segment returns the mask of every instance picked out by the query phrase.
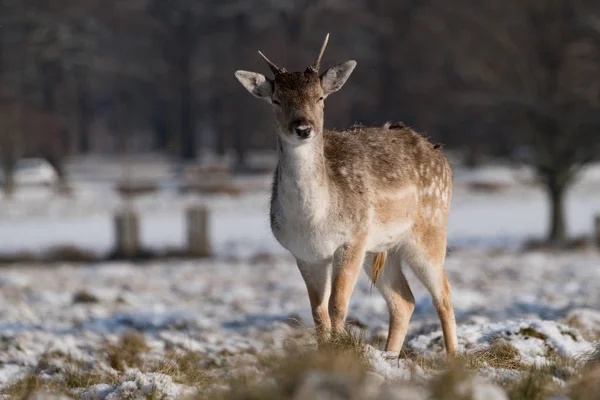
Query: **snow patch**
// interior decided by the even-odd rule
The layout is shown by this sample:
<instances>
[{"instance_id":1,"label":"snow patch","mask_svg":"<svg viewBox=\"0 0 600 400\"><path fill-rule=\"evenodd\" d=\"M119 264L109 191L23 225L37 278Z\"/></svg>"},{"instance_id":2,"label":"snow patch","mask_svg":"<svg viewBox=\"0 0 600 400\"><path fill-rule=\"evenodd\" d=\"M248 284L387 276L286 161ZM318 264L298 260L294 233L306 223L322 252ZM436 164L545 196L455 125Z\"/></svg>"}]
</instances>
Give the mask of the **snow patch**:
<instances>
[{"instance_id":1,"label":"snow patch","mask_svg":"<svg viewBox=\"0 0 600 400\"><path fill-rule=\"evenodd\" d=\"M125 398L129 399L146 398L151 395L154 397L169 400L173 400L182 396L193 395L196 389L179 384L174 383L171 377L167 375L159 373L143 373L136 369L133 369L126 372L123 376L121 382L117 385L98 384L90 387L81 394L81 398L85 400L116 400Z\"/></svg>"},{"instance_id":2,"label":"snow patch","mask_svg":"<svg viewBox=\"0 0 600 400\"><path fill-rule=\"evenodd\" d=\"M467 352L480 350L491 345L494 340L501 338L509 342L518 350L521 361L525 364L531 364L540 365L548 362L548 358L554 354L566 357L578 357L590 352L593 348L593 343L585 340L577 330L553 321L533 320L509 321L477 325L459 325L457 331L459 351ZM419 336L409 341L408 345L417 352L430 355L436 355L443 351L443 343L441 330L425 335Z\"/></svg>"}]
</instances>

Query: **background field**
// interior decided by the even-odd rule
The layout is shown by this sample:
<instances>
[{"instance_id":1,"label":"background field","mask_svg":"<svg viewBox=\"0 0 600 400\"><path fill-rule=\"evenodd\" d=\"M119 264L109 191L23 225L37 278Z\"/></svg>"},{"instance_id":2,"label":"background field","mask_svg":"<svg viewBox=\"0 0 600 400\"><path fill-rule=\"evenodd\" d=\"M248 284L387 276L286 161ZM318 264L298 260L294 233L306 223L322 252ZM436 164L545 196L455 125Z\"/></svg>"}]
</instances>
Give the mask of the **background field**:
<instances>
[{"instance_id":1,"label":"background field","mask_svg":"<svg viewBox=\"0 0 600 400\"><path fill-rule=\"evenodd\" d=\"M203 396L236 376L265 376L266 354L281 354L292 343L304 343L310 349L312 320L305 287L292 258L275 242L268 227L269 175L251 178L237 177L235 183L250 190L238 195L179 195L172 177L159 191L131 199L128 204L141 215L142 245L158 253L185 247L185 211L189 206L203 204L210 210L210 232L215 255L208 260L161 258L142 261L16 262L3 265L0 283L0 334L2 345L0 383L8 394L15 394L15 383L32 373L49 387L88 398L119 398L129 391L135 396L182 396L198 387ZM516 349L509 367L489 360L476 369L490 381L501 381L532 366L555 365L557 358L571 361L592 354L600 332L600 254L591 244L593 214L600 211L597 167L591 167L572 190L566 206L570 231L582 238L573 250L526 250L526 240L542 236L547 207L539 186L527 181L527 173L497 165L471 170L456 168L454 197L449 227L449 254L447 266L459 328L459 348L471 355L493 346L500 337ZM111 251L114 241L113 216L125 203L114 190L109 175L100 182L73 175L73 197L60 197L43 188L23 188L12 200L1 200L0 249L5 256L43 256L58 248L79 249L100 259ZM387 309L384 301L362 273L350 305L349 321L368 348L368 365L385 383L368 383L378 389L423 377L431 379L434 364L443 354L440 328L429 295L411 272L407 272L417 302L404 351L414 354L398 363L397 356L380 352L387 333ZM165 367L166 359L177 365L191 358L202 379ZM573 380L576 372L553 376L561 382Z\"/></svg>"}]
</instances>

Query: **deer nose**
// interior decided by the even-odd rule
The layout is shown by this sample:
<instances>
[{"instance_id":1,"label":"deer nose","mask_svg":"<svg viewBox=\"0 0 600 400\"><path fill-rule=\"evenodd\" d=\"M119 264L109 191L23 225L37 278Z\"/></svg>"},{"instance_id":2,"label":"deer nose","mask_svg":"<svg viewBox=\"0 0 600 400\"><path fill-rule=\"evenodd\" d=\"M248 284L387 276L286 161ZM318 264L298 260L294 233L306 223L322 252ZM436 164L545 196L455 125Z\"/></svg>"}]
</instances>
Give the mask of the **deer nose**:
<instances>
[{"instance_id":1,"label":"deer nose","mask_svg":"<svg viewBox=\"0 0 600 400\"><path fill-rule=\"evenodd\" d=\"M296 125L294 129L295 132L297 136L301 139L306 139L310 137L312 133L312 127L308 125L304 124L300 124L302 125Z\"/></svg>"}]
</instances>

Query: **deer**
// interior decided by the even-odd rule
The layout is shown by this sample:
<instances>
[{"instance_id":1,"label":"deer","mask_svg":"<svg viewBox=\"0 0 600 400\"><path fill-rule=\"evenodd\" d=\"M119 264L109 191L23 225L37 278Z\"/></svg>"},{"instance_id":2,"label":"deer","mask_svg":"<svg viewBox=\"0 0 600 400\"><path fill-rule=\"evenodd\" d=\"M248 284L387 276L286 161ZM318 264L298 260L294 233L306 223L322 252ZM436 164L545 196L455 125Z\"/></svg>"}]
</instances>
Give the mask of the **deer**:
<instances>
[{"instance_id":1,"label":"deer","mask_svg":"<svg viewBox=\"0 0 600 400\"><path fill-rule=\"evenodd\" d=\"M270 205L270 228L277 241L294 257L307 290L318 343L325 343L337 335L344 334L349 303L362 267L385 300L389 313L389 326L385 351L399 353L402 349L416 301L403 271L403 265L408 265L429 292L441 323L446 353L451 356L457 349L456 325L449 282L444 268L447 242L447 224L452 192L452 172L450 164L439 147L403 123L386 123L380 127L369 127L357 124L344 131L324 130L324 101L333 93L341 89L357 65L356 60L349 60L319 73L320 66L329 38L327 34L315 62L303 71L288 72L284 67L279 67L258 50L260 57L266 62L274 77L270 78L256 72L237 70L234 75L244 88L254 96L270 103L274 112L278 161L273 175Z\"/></svg>"}]
</instances>

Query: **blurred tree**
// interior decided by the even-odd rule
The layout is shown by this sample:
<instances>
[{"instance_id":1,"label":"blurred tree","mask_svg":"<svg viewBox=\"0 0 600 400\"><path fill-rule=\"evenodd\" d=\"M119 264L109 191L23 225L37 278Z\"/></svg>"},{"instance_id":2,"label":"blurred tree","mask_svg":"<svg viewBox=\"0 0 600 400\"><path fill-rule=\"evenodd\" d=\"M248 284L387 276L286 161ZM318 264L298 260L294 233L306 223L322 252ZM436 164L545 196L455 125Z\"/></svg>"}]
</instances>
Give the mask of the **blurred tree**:
<instances>
[{"instance_id":1,"label":"blurred tree","mask_svg":"<svg viewBox=\"0 0 600 400\"><path fill-rule=\"evenodd\" d=\"M191 160L197 158L197 150L196 129L194 108L194 58L200 38L210 35L212 31L219 27L219 21L216 15L210 12L216 7L209 7L210 3L182 0L149 0L149 13L162 24L161 29L156 32L162 36L159 40L160 46L158 50L171 70L172 81L178 95L177 101L179 110L179 126L181 134L181 156L185 159Z\"/></svg>"},{"instance_id":2,"label":"blurred tree","mask_svg":"<svg viewBox=\"0 0 600 400\"><path fill-rule=\"evenodd\" d=\"M454 60L456 71L462 82L454 92L446 92L446 96L468 108L485 109L493 116L493 122L507 129L501 134L509 136L516 149L528 148L526 157L506 153L512 160L532 165L545 186L550 204L550 221L547 239L552 244L563 245L567 237L564 204L566 190L584 165L598 156L597 132L600 128L600 41L595 39L587 22L600 15L600 3L594 0L554 0L542 1L530 0L484 1L460 0L450 5L440 2L430 9L424 18L432 29L434 40L444 45L444 50Z\"/></svg>"}]
</instances>

